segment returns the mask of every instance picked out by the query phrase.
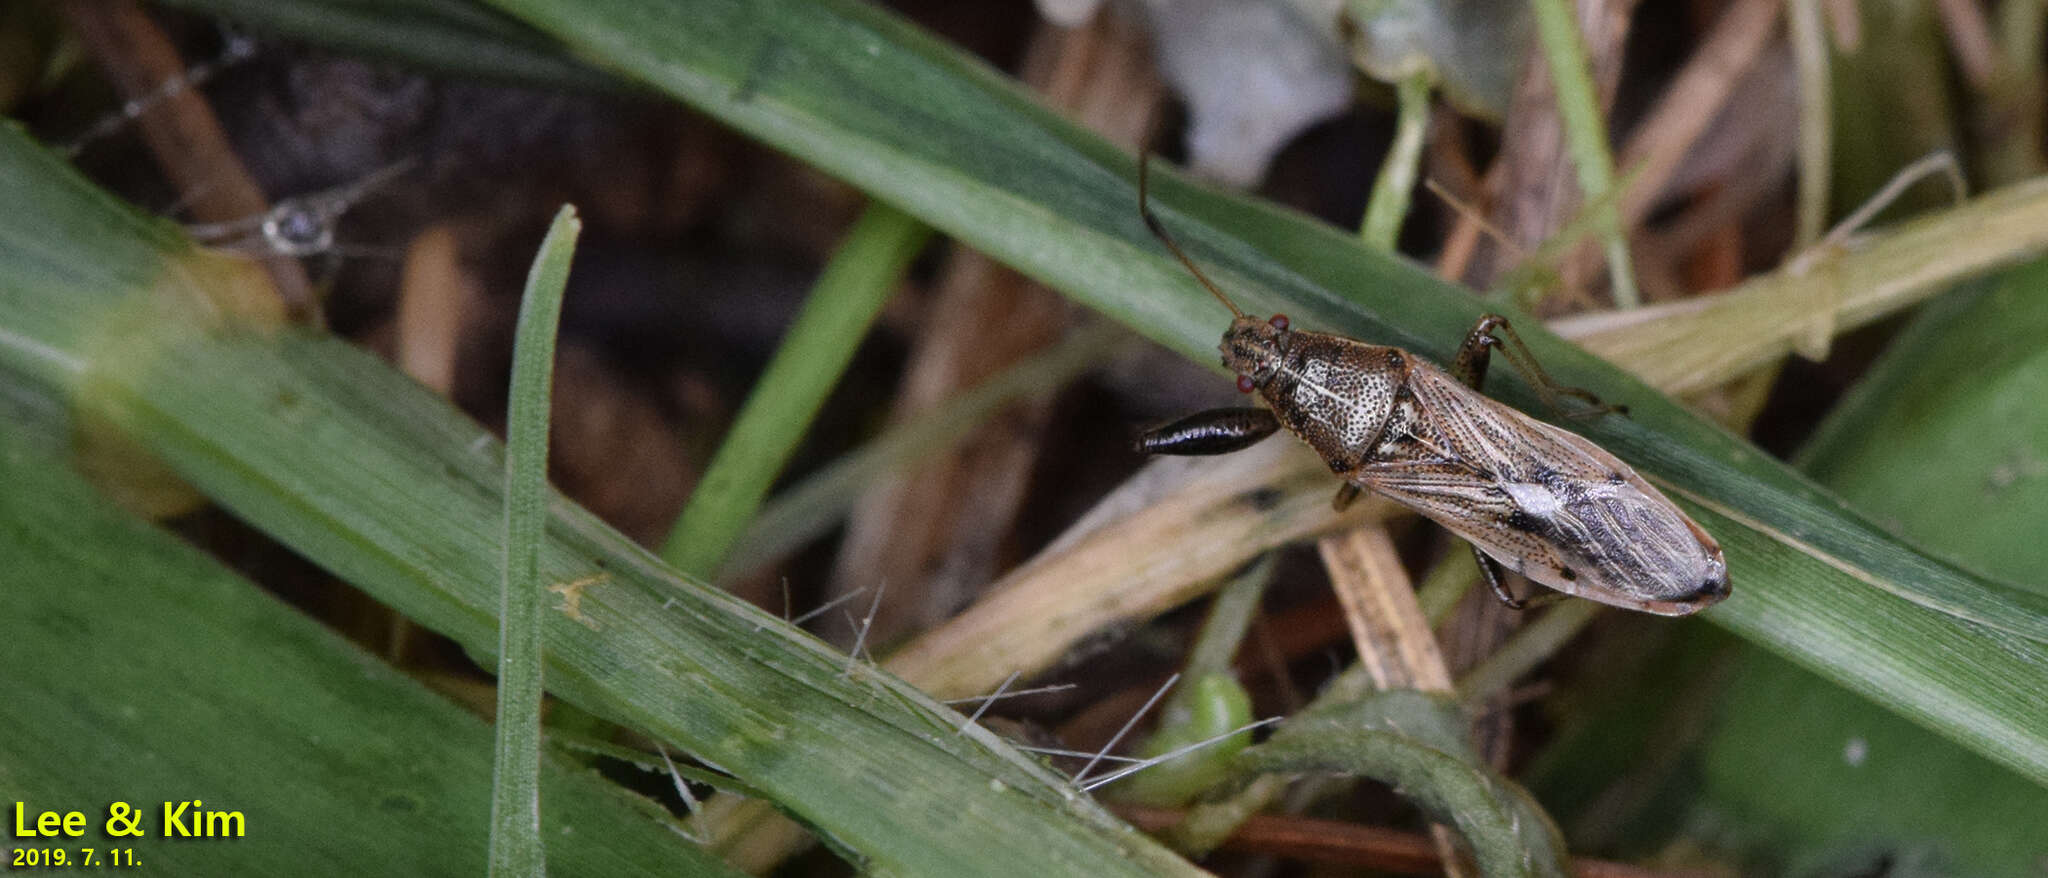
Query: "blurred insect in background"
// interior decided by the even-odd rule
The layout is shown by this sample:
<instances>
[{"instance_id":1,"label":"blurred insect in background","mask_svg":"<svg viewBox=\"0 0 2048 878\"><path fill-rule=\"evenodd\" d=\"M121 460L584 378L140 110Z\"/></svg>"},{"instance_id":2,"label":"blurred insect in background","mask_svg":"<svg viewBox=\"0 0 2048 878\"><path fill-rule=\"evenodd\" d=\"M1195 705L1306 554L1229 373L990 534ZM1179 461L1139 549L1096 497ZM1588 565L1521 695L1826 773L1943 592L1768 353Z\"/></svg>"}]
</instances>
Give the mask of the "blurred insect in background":
<instances>
[{"instance_id":1,"label":"blurred insect in background","mask_svg":"<svg viewBox=\"0 0 2048 878\"><path fill-rule=\"evenodd\" d=\"M325 190L280 200L264 213L222 222L187 225L186 230L201 245L252 255L271 255L297 258L341 251L353 252L363 248L343 248L335 241L335 226L352 206L412 169L417 163L409 157L378 169L360 179Z\"/></svg>"},{"instance_id":2,"label":"blurred insect in background","mask_svg":"<svg viewBox=\"0 0 2048 878\"><path fill-rule=\"evenodd\" d=\"M1263 320L1244 313L1182 251L1148 207L1146 162L1140 161L1139 208L1148 228L1234 316L1220 344L1223 365L1237 373L1239 390L1259 393L1267 407L1220 408L1201 412L1141 434L1136 447L1147 454L1218 455L1246 448L1284 427L1312 448L1344 482L1333 502L1340 511L1368 489L1416 511L1469 542L1494 593L1511 609L1528 605L1503 585L1502 566L1556 591L1623 608L1663 615L1686 615L1718 602L1730 593L1725 561L1716 541L1632 469L1585 438L1531 417L1479 393L1492 352L1498 347L1553 407L1565 396L1584 401L1575 417L1621 412L1584 390L1559 386L1544 372L1503 316L1487 314L1467 334L1448 372L1404 350L1331 334L1293 329L1284 314Z\"/></svg>"},{"instance_id":3,"label":"blurred insect in background","mask_svg":"<svg viewBox=\"0 0 2048 878\"><path fill-rule=\"evenodd\" d=\"M383 165L338 186L280 199L266 210L225 220L185 224L186 232L200 245L255 258L333 256L368 256L391 259L399 254L385 249L337 243L336 226L351 208L417 167L419 162L407 156ZM182 95L196 91L223 72L256 58L261 48L253 38L222 23L218 56L188 66L180 74L168 77L103 117L60 147L68 157L77 160L89 147L118 133ZM162 211L168 215L189 207L193 200L220 181L205 181L180 195L177 202Z\"/></svg>"}]
</instances>

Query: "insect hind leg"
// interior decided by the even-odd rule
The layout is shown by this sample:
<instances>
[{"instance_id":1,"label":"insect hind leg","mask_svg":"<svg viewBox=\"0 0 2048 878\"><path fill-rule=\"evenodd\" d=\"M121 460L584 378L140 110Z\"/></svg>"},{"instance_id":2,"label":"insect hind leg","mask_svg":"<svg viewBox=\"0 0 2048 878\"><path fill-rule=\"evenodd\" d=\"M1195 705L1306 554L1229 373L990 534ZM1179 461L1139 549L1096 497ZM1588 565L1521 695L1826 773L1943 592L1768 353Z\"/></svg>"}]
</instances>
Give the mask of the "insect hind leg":
<instances>
[{"instance_id":1,"label":"insect hind leg","mask_svg":"<svg viewBox=\"0 0 2048 878\"><path fill-rule=\"evenodd\" d=\"M1477 546L1468 544L1489 587L1499 601L1509 609L1519 611L1547 606L1568 597L1561 592L1550 592L1519 599L1507 589L1504 582L1505 572L1499 562L1483 553Z\"/></svg>"},{"instance_id":2,"label":"insect hind leg","mask_svg":"<svg viewBox=\"0 0 2048 878\"><path fill-rule=\"evenodd\" d=\"M1462 342L1451 369L1453 375L1474 390L1482 390L1492 351L1496 348L1523 374L1549 407L1572 418L1592 418L1611 413L1627 415L1627 406L1607 404L1588 390L1559 384L1541 366L1505 317L1497 314L1487 314L1482 316ZM1586 407L1568 409L1561 403L1560 397L1570 397L1586 403Z\"/></svg>"}]
</instances>

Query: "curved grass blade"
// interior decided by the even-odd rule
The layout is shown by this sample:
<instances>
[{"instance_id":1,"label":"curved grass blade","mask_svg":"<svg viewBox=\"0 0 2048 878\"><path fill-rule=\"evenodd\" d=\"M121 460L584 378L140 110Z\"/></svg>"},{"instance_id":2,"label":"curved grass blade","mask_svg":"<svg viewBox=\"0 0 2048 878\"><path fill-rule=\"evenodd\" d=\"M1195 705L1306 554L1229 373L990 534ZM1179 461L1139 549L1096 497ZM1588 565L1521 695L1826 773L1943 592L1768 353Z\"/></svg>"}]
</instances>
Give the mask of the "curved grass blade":
<instances>
[{"instance_id":1,"label":"curved grass blade","mask_svg":"<svg viewBox=\"0 0 2048 878\"><path fill-rule=\"evenodd\" d=\"M0 125L0 199L23 209L0 213L0 375L69 402L135 437L230 510L414 619L489 657L496 645L504 463L496 440L445 402L359 349L311 331L279 327L261 275L245 262L192 249L167 224L143 219L102 193L11 125ZM900 874L1196 874L1194 867L1126 827L1046 769L980 728L955 735L963 718L922 693L713 588L685 579L574 504L554 496L537 570L565 589L543 624L547 675L557 696L675 745L762 791L872 872Z\"/></svg>"},{"instance_id":2,"label":"curved grass blade","mask_svg":"<svg viewBox=\"0 0 2048 878\"><path fill-rule=\"evenodd\" d=\"M545 856L540 834L541 808L538 780L543 682L541 583L538 573L539 551L547 518L547 473L550 405L556 336L571 260L581 225L572 206L564 205L553 220L531 267L517 322L507 422L499 630L495 764L492 805L490 874L536 876L545 874Z\"/></svg>"},{"instance_id":3,"label":"curved grass blade","mask_svg":"<svg viewBox=\"0 0 2048 878\"><path fill-rule=\"evenodd\" d=\"M1200 361L1208 362L1223 315L1150 238L1135 214L1134 159L1052 114L1001 74L876 8L847 0L587 0L493 0L492 4L552 35L576 54L655 87L892 202L940 230ZM2048 782L2048 705L1985 696L1935 670L1957 664L2048 685L2038 648L2048 637L2048 597L1967 574L1911 548L1768 456L1524 318L1516 326L1556 378L1633 407L1634 419L1572 425L1661 482L1732 512L1717 537L1746 547L1729 554L1736 596L1708 615L1824 673ZM1486 305L1404 261L1369 251L1345 234L1291 212L1184 184L1162 172L1153 181L1159 213L1191 252L1251 310L1286 311L1298 326L1335 331L1444 359ZM2048 249L2048 183L2035 180L1906 225L1857 251L1832 256L1809 276L1765 278L1787 296L1820 298L1841 290L1939 285ZM1901 608L1859 617L1817 596L1864 593L1897 595ZM1539 400L1511 377L1496 389L1505 400L1529 409ZM1929 612L1949 621L1893 628L1895 617ZM1912 250L1885 247L1892 239L1922 241ZM1875 667L1845 663L1875 653Z\"/></svg>"},{"instance_id":4,"label":"curved grass blade","mask_svg":"<svg viewBox=\"0 0 2048 878\"><path fill-rule=\"evenodd\" d=\"M2048 304L2048 262L2036 262L1972 290L1927 306L1820 427L1799 457L1800 467L1877 514L1903 534L1993 576L2036 577L2035 586L2048 588L2038 574L2048 567L2048 543L2038 538L2048 517L2048 408L2039 404L2048 394Z\"/></svg>"},{"instance_id":5,"label":"curved grass blade","mask_svg":"<svg viewBox=\"0 0 2048 878\"><path fill-rule=\"evenodd\" d=\"M824 534L848 514L860 493L871 481L945 448L1018 399L1065 386L1072 378L1106 358L1128 336L1119 326L1099 322L1080 327L1067 338L942 403L916 418L887 428L881 434L769 499L735 542L733 555L721 568L715 582L727 583L751 574Z\"/></svg>"},{"instance_id":6,"label":"curved grass blade","mask_svg":"<svg viewBox=\"0 0 2048 878\"><path fill-rule=\"evenodd\" d=\"M585 91L618 91L629 87L624 81L567 54L558 43L490 9L464 0L352 0L330 3L271 2L267 0L166 0L166 4L224 17L262 34L293 36L316 33L322 43L345 51L373 57L391 58L459 75L539 87Z\"/></svg>"},{"instance_id":7,"label":"curved grass blade","mask_svg":"<svg viewBox=\"0 0 2048 878\"><path fill-rule=\"evenodd\" d=\"M1218 323L1179 268L1157 250L1135 216L1134 160L1041 107L1001 75L880 10L845 0L704 0L656 5L643 0L496 0L492 3L554 35L577 53L594 57L835 173L948 233L1200 360L1208 361ZM2048 642L2048 599L1968 576L1903 546L1790 470L1524 319L1517 326L1558 379L1631 404L1635 419L1575 426L1643 468L1718 499L1815 553L1929 608ZM1254 309L1287 310L1299 325L1333 330L1446 358L1485 305L1399 259L1368 251L1339 231L1287 211L1179 183L1163 173L1156 192L1162 218ZM1847 258L1810 286L1896 283L1893 277L1864 278ZM1523 384L1503 381L1503 396L1527 408L1538 402ZM2008 259L2048 247L2041 233L2028 233Z\"/></svg>"},{"instance_id":8,"label":"curved grass blade","mask_svg":"<svg viewBox=\"0 0 2048 878\"><path fill-rule=\"evenodd\" d=\"M756 514L766 494L846 368L879 311L900 286L903 275L930 236L928 228L884 203L871 203L841 242L707 467L660 551L665 561L681 571L707 579L717 572Z\"/></svg>"},{"instance_id":9,"label":"curved grass blade","mask_svg":"<svg viewBox=\"0 0 2048 878\"><path fill-rule=\"evenodd\" d=\"M1268 742L1244 751L1236 760L1241 767L1256 772L1332 772L1368 777L1386 782L1438 821L1456 827L1472 850L1482 874L1489 876L1565 876L1565 847L1556 827L1524 789L1486 768L1464 737L1468 723L1454 702L1411 690L1389 690L1370 694L1357 701L1331 705L1292 720Z\"/></svg>"},{"instance_id":10,"label":"curved grass blade","mask_svg":"<svg viewBox=\"0 0 2048 878\"><path fill-rule=\"evenodd\" d=\"M1006 263L1206 362L1222 319L1151 240L1136 215L1133 159L1034 103L1006 78L878 9L851 2L701 0L659 5L639 0L493 0L495 4L573 46L844 178ZM1525 319L1529 344L1559 380L1631 405L1634 419L1610 418L1581 429L1640 468L1735 512L1803 555L1822 558L1845 574L1943 613L2048 643L2048 597L1970 576L1903 545L1786 467ZM1351 237L1300 215L1184 184L1163 173L1155 190L1162 219L1253 309L1286 310L1300 324L1409 348L1442 359L1487 305L1399 260L1362 247ZM1537 399L1518 381L1503 396L1532 411Z\"/></svg>"},{"instance_id":11,"label":"curved grass blade","mask_svg":"<svg viewBox=\"0 0 2048 878\"><path fill-rule=\"evenodd\" d=\"M117 801L145 809L145 837L99 839L98 863L108 863L107 845L132 849L141 868L159 874L477 874L487 861L490 729L469 711L433 693L169 534L123 514L8 421L0 426L0 557L6 558L8 612L0 614L0 663L9 673L0 708L0 796L40 809L92 811ZM567 874L734 876L740 874L682 839L670 814L567 760L551 754L540 762L540 783L551 803L544 824L552 860ZM241 838L166 838L158 830L159 803L196 800L215 813L242 812Z\"/></svg>"}]
</instances>

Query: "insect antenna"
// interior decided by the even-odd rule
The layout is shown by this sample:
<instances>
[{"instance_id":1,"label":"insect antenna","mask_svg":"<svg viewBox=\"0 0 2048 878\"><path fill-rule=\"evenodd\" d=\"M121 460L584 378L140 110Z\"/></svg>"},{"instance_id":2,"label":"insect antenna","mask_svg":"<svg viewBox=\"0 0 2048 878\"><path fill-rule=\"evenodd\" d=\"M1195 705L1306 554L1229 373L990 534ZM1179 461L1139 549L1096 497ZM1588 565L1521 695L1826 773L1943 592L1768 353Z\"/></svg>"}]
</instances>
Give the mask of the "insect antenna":
<instances>
[{"instance_id":1,"label":"insect antenna","mask_svg":"<svg viewBox=\"0 0 2048 878\"><path fill-rule=\"evenodd\" d=\"M1245 316L1244 312L1209 279L1184 252L1165 230L1163 225L1150 209L1148 197L1149 155L1141 155L1139 171L1139 204L1141 215L1151 233L1166 246L1197 280L1237 317L1241 318Z\"/></svg>"}]
</instances>

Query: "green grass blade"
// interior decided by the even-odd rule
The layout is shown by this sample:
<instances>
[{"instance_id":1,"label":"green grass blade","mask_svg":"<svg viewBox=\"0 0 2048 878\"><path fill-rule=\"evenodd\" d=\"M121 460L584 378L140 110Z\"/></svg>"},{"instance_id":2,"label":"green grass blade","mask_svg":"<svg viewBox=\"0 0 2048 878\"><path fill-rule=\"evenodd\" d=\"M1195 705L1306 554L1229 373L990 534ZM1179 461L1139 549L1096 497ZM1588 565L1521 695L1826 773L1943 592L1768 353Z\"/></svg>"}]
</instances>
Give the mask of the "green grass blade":
<instances>
[{"instance_id":1,"label":"green grass blade","mask_svg":"<svg viewBox=\"0 0 2048 878\"><path fill-rule=\"evenodd\" d=\"M541 809L538 781L543 684L542 617L543 584L538 575L538 559L547 516L547 477L550 404L555 346L562 302L580 224L572 207L565 205L554 218L531 268L517 322L508 410L501 577L495 771L493 786L490 874L534 877L545 873L546 857L540 833Z\"/></svg>"},{"instance_id":2,"label":"green grass blade","mask_svg":"<svg viewBox=\"0 0 2048 878\"><path fill-rule=\"evenodd\" d=\"M1396 83L1398 110L1396 130L1393 141L1372 188L1359 234L1366 245L1390 252L1396 251L1401 227L1409 212L1431 108L1431 97L1436 77L1430 71L1408 74Z\"/></svg>"},{"instance_id":3,"label":"green grass blade","mask_svg":"<svg viewBox=\"0 0 2048 878\"><path fill-rule=\"evenodd\" d=\"M880 201L870 204L833 255L785 338L754 388L676 522L660 553L676 569L702 577L711 577L728 556L844 370L884 303L900 284L905 270L930 236L929 228Z\"/></svg>"},{"instance_id":4,"label":"green grass blade","mask_svg":"<svg viewBox=\"0 0 2048 878\"><path fill-rule=\"evenodd\" d=\"M1222 323L1216 309L1150 238L1135 215L1135 161L1034 104L1007 79L864 3L708 1L652 6L636 0L568 4L554 0L501 0L495 4L744 129L841 175L971 244L1205 362ZM1807 535L1812 550L1855 570L1902 574L1873 583L1987 625L2048 642L2048 603L1959 577L1890 540L1800 477L1631 379L1524 320L1524 336L1559 379L1634 405L1635 420L1609 419L1584 431L1667 480L1747 514L1786 543ZM1286 310L1299 325L1333 330L1446 358L1483 306L1404 261L1364 249L1352 238L1299 215L1191 186L1162 171L1154 188L1160 215L1251 311ZM1539 411L1525 383L1501 388L1508 400Z\"/></svg>"},{"instance_id":5,"label":"green grass blade","mask_svg":"<svg viewBox=\"0 0 2048 878\"><path fill-rule=\"evenodd\" d=\"M1061 119L987 66L865 3L719 0L501 0L493 4L553 35L574 52L641 80L886 199L952 236L1202 362L1210 362L1223 315L1149 236L1135 214L1134 159ZM1556 378L1633 407L1634 419L1572 425L1647 474L1717 510L1710 525L1727 548L1736 595L1706 616L2040 780L2048 781L2048 706L2036 694L2048 681L2048 598L1969 575L1913 549L1770 457L1659 395L1639 381L1523 319L1521 333ZM1193 253L1252 310L1287 312L1298 326L1336 331L1444 360L1486 305L1398 258L1367 251L1350 235L1269 205L1194 187L1158 170L1153 187L1160 213ZM1881 236L1804 277L1769 278L1785 296L1821 298L1836 290L1935 286L2042 250L2048 187L2022 184ZM1513 404L1541 412L1527 386L1504 372L1493 392ZM1894 239L1947 242L1906 256Z\"/></svg>"},{"instance_id":6,"label":"green grass blade","mask_svg":"<svg viewBox=\"0 0 2048 878\"><path fill-rule=\"evenodd\" d=\"M355 347L312 331L278 326L238 308L263 301L260 274L246 261L192 249L167 224L138 219L12 126L0 126L0 197L21 209L0 214L0 372L132 435L223 506L401 612L488 658L497 648L504 482L501 449L489 433L389 366ZM1131 831L1060 778L979 727L958 733L962 718L922 693L717 590L681 576L579 507L553 495L537 571L548 582L574 584L544 616L546 675L555 696L654 737L740 778L875 873L1037 875L1082 872L1104 875L1194 874L1188 863Z\"/></svg>"},{"instance_id":7,"label":"green grass blade","mask_svg":"<svg viewBox=\"0 0 2048 878\"><path fill-rule=\"evenodd\" d=\"M38 810L85 811L88 835L43 846L17 837L11 847L96 847L103 867L110 847L132 849L141 873L237 875L324 874L433 875L476 874L487 862L490 729L467 710L429 691L169 534L114 509L60 461L33 451L10 422L0 424L0 557L7 561L0 589L10 609L0 615L0 666L8 670L0 705L0 798ZM738 876L678 835L671 815L556 754L541 761L540 778L551 804L545 823L552 860L568 874ZM209 811L243 813L243 835L229 838L166 838L161 831L162 804L196 799ZM145 836L109 838L97 831L113 801L143 808Z\"/></svg>"},{"instance_id":8,"label":"green grass blade","mask_svg":"<svg viewBox=\"0 0 2048 878\"><path fill-rule=\"evenodd\" d=\"M1270 773L1335 772L1373 778L1391 785L1441 823L1455 826L1470 846L1485 876L1565 876L1565 848L1556 828L1525 790L1489 769L1465 739L1467 720L1454 702L1412 690L1386 690L1351 702L1320 707L1288 723L1272 740L1239 754L1238 765L1253 771Z\"/></svg>"},{"instance_id":9,"label":"green grass blade","mask_svg":"<svg viewBox=\"0 0 2048 878\"><path fill-rule=\"evenodd\" d=\"M327 45L355 54L398 60L453 74L539 87L585 91L620 91L631 85L565 53L560 44L488 8L463 0L352 0L334 3L281 3L268 0L165 0L166 4L223 17L263 35L294 36L313 33Z\"/></svg>"},{"instance_id":10,"label":"green grass blade","mask_svg":"<svg viewBox=\"0 0 2048 878\"><path fill-rule=\"evenodd\" d=\"M1800 467L1885 520L1901 534L1983 572L2048 589L2048 543L2038 538L2048 517L2048 405L2048 346L2048 262L2035 262L1979 288L1929 304L1822 425L1799 457Z\"/></svg>"},{"instance_id":11,"label":"green grass blade","mask_svg":"<svg viewBox=\"0 0 2048 878\"><path fill-rule=\"evenodd\" d=\"M2048 846L2038 833L2015 831L2017 827L2048 825L2048 791L1986 760L1786 662L1752 649L1726 658L1731 685L1709 720L1713 732L1696 758L1699 778L1685 797L1726 812L1717 816L1725 825L1738 819L1767 829L1771 857L1827 859L1839 863L1845 853L1888 854L1909 861L1915 851L1937 851L1942 873L1985 877L2036 878ZM1818 872L1788 867L1785 872Z\"/></svg>"},{"instance_id":12,"label":"green grass blade","mask_svg":"<svg viewBox=\"0 0 2048 878\"><path fill-rule=\"evenodd\" d=\"M1932 850L1954 874L2020 876L2036 870L2043 848L2040 839L2010 832L2010 827L2048 823L2048 790L1874 706L1867 700L1768 655L1687 632L1680 647L1625 663L1570 687L1603 707L1563 723L1554 749L1531 762L1532 784L1587 843L1607 847L1627 836L1632 847L1656 847L1672 834L1674 809L1701 812L1732 830L1715 847L1732 854L1749 837L1775 862L1865 860L1880 853L1905 861ZM1823 424L1800 457L1801 466L1923 545L1993 574L2022 576L2048 563L2040 523L2048 518L2048 469L2029 462L2048 459L2048 412L2031 402L2048 390L2048 352L2038 342L2048 327L2048 264L2036 263L1925 306ZM1658 797L1599 795L1623 787L1660 789ZM1654 782L1681 762L1698 770Z\"/></svg>"},{"instance_id":13,"label":"green grass blade","mask_svg":"<svg viewBox=\"0 0 2048 878\"><path fill-rule=\"evenodd\" d=\"M827 532L850 511L862 491L879 477L946 448L1017 399L1063 386L1077 375L1103 360L1128 335L1112 324L1098 323L1080 328L1068 338L1016 364L909 421L894 425L872 440L770 499L737 542L734 554L721 569L718 581L725 582L747 575Z\"/></svg>"},{"instance_id":14,"label":"green grass blade","mask_svg":"<svg viewBox=\"0 0 2048 878\"><path fill-rule=\"evenodd\" d=\"M1135 214L1134 160L1043 109L997 73L871 6L842 2L691 2L657 5L631 0L498 0L494 5L762 139L826 168L958 238L1202 361L1209 361L1222 315L1152 241ZM2040 645L2048 640L2048 598L1971 576L1902 543L1783 465L1525 319L1522 334L1558 379L1632 406L1634 417L1573 426L1680 493L1712 506L1736 582L1736 597L1708 616L2043 780L2048 778L2048 707L2003 685L1990 693L1972 688L1974 677L2048 682ZM1444 358L1485 306L1403 261L1368 251L1348 236L1296 214L1198 188L1159 172L1153 190L1163 219L1249 310L1288 312L1299 325L1331 330ZM1895 283L1859 274L1881 261L1869 250L1812 284ZM1540 412L1526 384L1509 381L1497 390L1508 401ZM2013 651L2009 634L2028 644Z\"/></svg>"},{"instance_id":15,"label":"green grass blade","mask_svg":"<svg viewBox=\"0 0 2048 878\"><path fill-rule=\"evenodd\" d=\"M1819 0L1790 0L1787 6L1787 30L1798 75L1798 160L1795 245L1801 247L1813 246L1826 231L1831 181L1837 178L1831 171L1834 134L1833 87L1828 37L1823 27Z\"/></svg>"},{"instance_id":16,"label":"green grass blade","mask_svg":"<svg viewBox=\"0 0 2048 878\"><path fill-rule=\"evenodd\" d=\"M1608 148L1608 133L1591 76L1586 45L1570 0L1532 0L1538 35L1555 94L1559 116L1578 177L1583 201L1595 207L1595 219L1605 246L1612 294L1617 308L1628 309L1639 305L1627 243L1617 206L1609 195L1615 188L1613 158Z\"/></svg>"}]
</instances>

